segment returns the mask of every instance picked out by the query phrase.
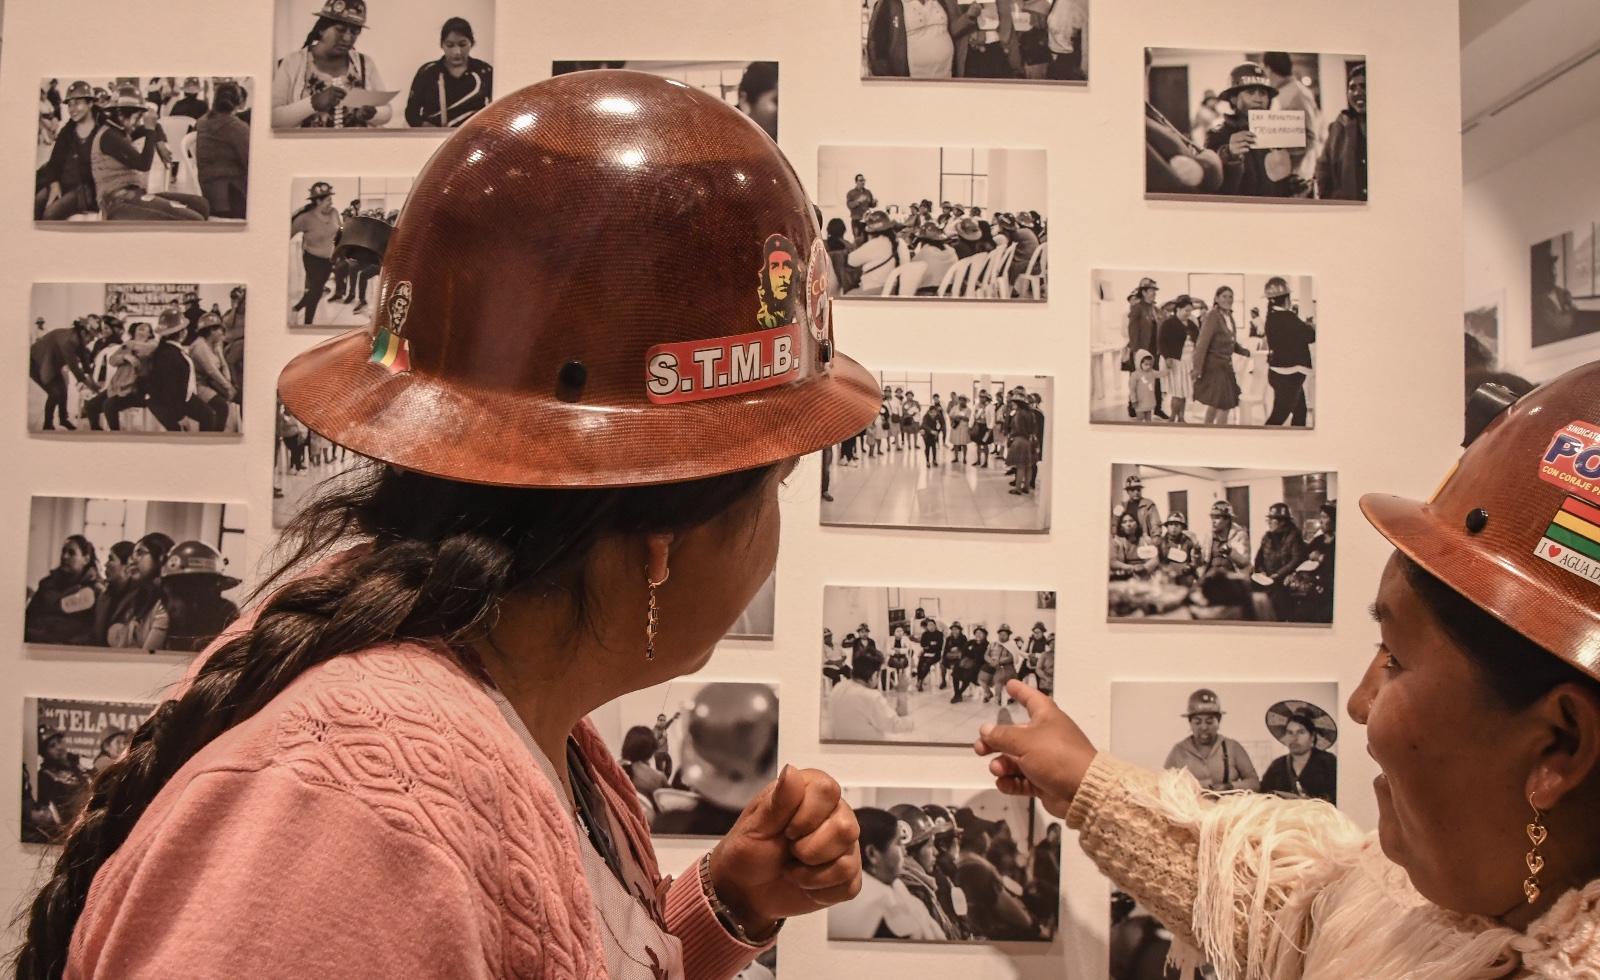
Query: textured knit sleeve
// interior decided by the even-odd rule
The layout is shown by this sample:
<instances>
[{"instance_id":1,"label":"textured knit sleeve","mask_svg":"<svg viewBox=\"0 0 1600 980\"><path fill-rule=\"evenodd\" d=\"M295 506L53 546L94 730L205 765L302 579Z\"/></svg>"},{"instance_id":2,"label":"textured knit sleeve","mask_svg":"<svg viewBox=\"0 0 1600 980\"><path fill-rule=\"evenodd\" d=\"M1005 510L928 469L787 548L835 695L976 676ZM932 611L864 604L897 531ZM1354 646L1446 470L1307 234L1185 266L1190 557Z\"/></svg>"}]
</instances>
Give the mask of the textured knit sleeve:
<instances>
[{"instance_id":1,"label":"textured knit sleeve","mask_svg":"<svg viewBox=\"0 0 1600 980\"><path fill-rule=\"evenodd\" d=\"M686 980L730 980L776 940L775 936L761 946L747 945L734 938L716 917L700 883L697 863L672 881L666 893L665 918L668 931L682 943Z\"/></svg>"}]
</instances>

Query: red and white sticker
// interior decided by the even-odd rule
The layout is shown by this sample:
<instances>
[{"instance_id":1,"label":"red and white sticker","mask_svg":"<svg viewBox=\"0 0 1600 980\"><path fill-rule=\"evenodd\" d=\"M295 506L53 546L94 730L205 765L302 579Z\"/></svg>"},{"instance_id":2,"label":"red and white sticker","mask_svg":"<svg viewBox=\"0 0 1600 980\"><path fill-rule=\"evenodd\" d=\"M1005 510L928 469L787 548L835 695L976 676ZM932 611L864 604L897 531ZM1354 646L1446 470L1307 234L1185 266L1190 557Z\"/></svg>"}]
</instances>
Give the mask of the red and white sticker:
<instances>
[{"instance_id":1,"label":"red and white sticker","mask_svg":"<svg viewBox=\"0 0 1600 980\"><path fill-rule=\"evenodd\" d=\"M800 367L799 358L802 347L801 325L793 323L782 327L727 337L658 345L647 352L647 394L654 404L674 404L738 395L761 390L797 380Z\"/></svg>"},{"instance_id":2,"label":"red and white sticker","mask_svg":"<svg viewBox=\"0 0 1600 980\"><path fill-rule=\"evenodd\" d=\"M1573 422L1555 434L1539 464L1539 477L1591 502L1600 503L1600 429L1587 422Z\"/></svg>"}]
</instances>

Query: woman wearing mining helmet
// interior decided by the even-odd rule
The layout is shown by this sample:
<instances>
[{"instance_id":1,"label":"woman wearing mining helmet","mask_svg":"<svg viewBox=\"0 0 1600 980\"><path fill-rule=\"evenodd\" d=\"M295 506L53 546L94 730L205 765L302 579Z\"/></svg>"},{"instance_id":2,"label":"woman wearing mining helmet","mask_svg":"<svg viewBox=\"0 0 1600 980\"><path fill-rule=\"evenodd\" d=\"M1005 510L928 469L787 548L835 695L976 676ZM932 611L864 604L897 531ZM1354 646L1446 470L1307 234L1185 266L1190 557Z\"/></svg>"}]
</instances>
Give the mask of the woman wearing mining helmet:
<instances>
[{"instance_id":1,"label":"woman wearing mining helmet","mask_svg":"<svg viewBox=\"0 0 1600 980\"><path fill-rule=\"evenodd\" d=\"M291 529L293 553L271 592L201 656L184 684L135 734L127 758L101 772L53 876L35 901L18 976L138 976L730 978L770 945L783 919L849 899L861 887L856 822L830 777L785 766L704 859L664 879L631 784L584 716L618 696L698 670L773 568L779 539L778 487L798 458L860 431L880 403L870 373L831 347L824 244L801 183L774 143L730 106L697 90L640 73L609 71L563 75L491 104L441 146L419 177L386 253L373 323L300 354L279 378L281 401L313 431L376 463L353 483L333 484ZM789 255L786 289L761 289L769 255Z\"/></svg>"},{"instance_id":2,"label":"woman wearing mining helmet","mask_svg":"<svg viewBox=\"0 0 1600 980\"><path fill-rule=\"evenodd\" d=\"M1037 795L1051 812L1065 817L1099 867L1172 930L1183 965L1209 959L1222 977L1460 980L1464 978L1600 977L1600 585L1600 362L1582 367L1528 394L1483 430L1427 504L1374 493L1361 499L1364 514L1396 549L1383 572L1373 610L1383 640L1348 708L1382 771L1374 782L1380 820L1376 835L1366 835L1330 805L1242 793L1208 801L1187 773L1151 774L1101 754L1054 703L1019 684L1012 688L1031 714L1028 726L984 727L978 744L1004 792Z\"/></svg>"}]
</instances>

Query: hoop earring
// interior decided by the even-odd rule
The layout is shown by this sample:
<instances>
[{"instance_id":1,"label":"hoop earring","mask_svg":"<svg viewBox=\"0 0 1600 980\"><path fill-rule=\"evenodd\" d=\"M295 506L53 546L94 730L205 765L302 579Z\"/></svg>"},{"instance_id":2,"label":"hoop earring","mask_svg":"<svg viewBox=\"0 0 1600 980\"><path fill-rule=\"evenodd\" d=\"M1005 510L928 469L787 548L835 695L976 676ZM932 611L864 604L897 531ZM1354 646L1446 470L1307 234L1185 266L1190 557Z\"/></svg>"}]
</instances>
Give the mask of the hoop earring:
<instances>
[{"instance_id":1,"label":"hoop earring","mask_svg":"<svg viewBox=\"0 0 1600 980\"><path fill-rule=\"evenodd\" d=\"M1526 899L1529 904L1536 902L1541 893L1538 877L1539 873L1545 865L1545 861L1540 851L1540 847L1548 838L1548 831L1542 821L1543 815L1534 801L1534 793L1530 792L1528 801L1534 812L1534 820L1526 826L1526 833L1533 846L1524 859L1530 874L1523 884Z\"/></svg>"},{"instance_id":2,"label":"hoop earring","mask_svg":"<svg viewBox=\"0 0 1600 980\"><path fill-rule=\"evenodd\" d=\"M659 610L656 589L666 583L670 577L670 567L660 581L651 580L647 569L646 579L648 588L647 624L646 628L647 650L647 661L654 661L654 646L659 626Z\"/></svg>"}]
</instances>

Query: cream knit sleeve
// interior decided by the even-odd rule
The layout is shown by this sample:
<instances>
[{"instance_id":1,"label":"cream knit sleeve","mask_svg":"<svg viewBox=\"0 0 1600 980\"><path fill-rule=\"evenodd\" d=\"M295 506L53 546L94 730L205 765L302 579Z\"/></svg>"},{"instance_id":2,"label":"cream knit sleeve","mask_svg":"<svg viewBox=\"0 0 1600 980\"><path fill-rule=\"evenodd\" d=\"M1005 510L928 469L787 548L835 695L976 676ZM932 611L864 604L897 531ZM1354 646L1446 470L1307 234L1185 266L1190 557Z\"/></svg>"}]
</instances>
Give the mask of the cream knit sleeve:
<instances>
[{"instance_id":1,"label":"cream knit sleeve","mask_svg":"<svg viewBox=\"0 0 1600 980\"><path fill-rule=\"evenodd\" d=\"M1331 805L1320 801L1291 801L1256 793L1205 794L1186 769L1153 774L1101 753L1093 762L1067 815L1067 825L1080 833L1080 844L1101 870L1174 932L1174 956L1180 969L1211 961L1221 976L1286 978L1299 976L1301 959L1312 932L1312 903L1323 890L1358 866L1365 835Z\"/></svg>"}]
</instances>

